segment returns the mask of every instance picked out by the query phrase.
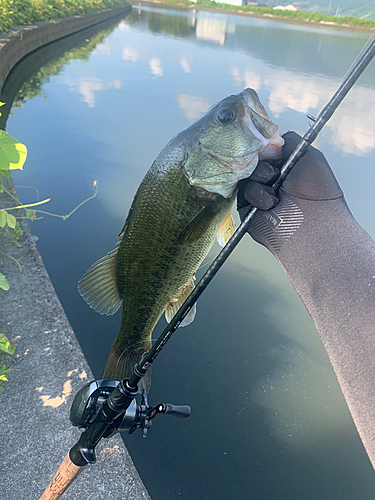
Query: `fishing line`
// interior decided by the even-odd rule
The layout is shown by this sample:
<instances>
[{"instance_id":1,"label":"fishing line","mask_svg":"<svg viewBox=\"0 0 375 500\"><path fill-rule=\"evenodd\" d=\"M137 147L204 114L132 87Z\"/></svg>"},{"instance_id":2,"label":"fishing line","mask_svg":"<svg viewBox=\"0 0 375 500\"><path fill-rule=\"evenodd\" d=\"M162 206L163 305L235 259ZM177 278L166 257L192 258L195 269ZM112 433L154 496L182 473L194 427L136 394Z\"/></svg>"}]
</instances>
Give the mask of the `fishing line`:
<instances>
[{"instance_id":1,"label":"fishing line","mask_svg":"<svg viewBox=\"0 0 375 500\"><path fill-rule=\"evenodd\" d=\"M214 257L207 262L203 264L199 267L197 271L198 271L204 267L205 267L211 264L216 258L216 256Z\"/></svg>"},{"instance_id":2,"label":"fishing line","mask_svg":"<svg viewBox=\"0 0 375 500\"><path fill-rule=\"evenodd\" d=\"M375 38L375 28L374 30L370 35L368 39L365 43L361 50L358 54L356 58L352 63L345 74L342 78L339 84L340 86L357 63L367 49Z\"/></svg>"}]
</instances>

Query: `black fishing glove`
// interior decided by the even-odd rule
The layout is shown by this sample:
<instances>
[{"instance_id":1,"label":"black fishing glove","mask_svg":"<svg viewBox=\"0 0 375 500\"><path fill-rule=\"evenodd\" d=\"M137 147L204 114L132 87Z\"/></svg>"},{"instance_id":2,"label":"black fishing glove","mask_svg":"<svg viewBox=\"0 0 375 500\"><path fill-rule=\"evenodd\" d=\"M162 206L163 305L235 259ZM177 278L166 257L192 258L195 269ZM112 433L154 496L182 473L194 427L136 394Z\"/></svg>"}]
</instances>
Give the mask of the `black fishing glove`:
<instances>
[{"instance_id":1,"label":"black fishing glove","mask_svg":"<svg viewBox=\"0 0 375 500\"><path fill-rule=\"evenodd\" d=\"M237 200L237 207L242 221L253 205L263 211L257 213L249 225L248 231L255 240L265 246L275 254L279 251L281 247L297 230L302 223L303 219L314 215L319 204L342 197L342 192L323 154L318 150L311 146L295 166L284 182L277 196L271 186L278 177L278 169L269 165L265 162L260 162L254 173L251 177L240 182ZM302 138L294 132L289 132L283 135L285 142L282 151L282 159L279 164L281 166L291 154Z\"/></svg>"},{"instance_id":2,"label":"black fishing glove","mask_svg":"<svg viewBox=\"0 0 375 500\"><path fill-rule=\"evenodd\" d=\"M352 416L373 466L375 467L375 332L375 243L353 217L346 203L341 190L322 152L310 146L305 154L297 163L279 190L279 203L268 211L258 211L250 222L248 231L253 238L271 251L279 261L293 286L301 298L317 328L334 369ZM241 183L239 194L239 210L242 220L249 209L249 205L262 206L259 202L259 188L252 188L253 181L251 177ZM283 161L287 158L301 139L295 132L284 134ZM353 173L353 182L359 181Z\"/></svg>"},{"instance_id":3,"label":"black fishing glove","mask_svg":"<svg viewBox=\"0 0 375 500\"><path fill-rule=\"evenodd\" d=\"M240 214L240 215L242 221L251 208L249 204L261 210L268 210L275 206L279 200L277 195L271 185L278 179L280 172L278 168L269 164L265 161L260 161L256 169L250 177L239 182L238 186L239 188L237 199L237 208Z\"/></svg>"}]
</instances>

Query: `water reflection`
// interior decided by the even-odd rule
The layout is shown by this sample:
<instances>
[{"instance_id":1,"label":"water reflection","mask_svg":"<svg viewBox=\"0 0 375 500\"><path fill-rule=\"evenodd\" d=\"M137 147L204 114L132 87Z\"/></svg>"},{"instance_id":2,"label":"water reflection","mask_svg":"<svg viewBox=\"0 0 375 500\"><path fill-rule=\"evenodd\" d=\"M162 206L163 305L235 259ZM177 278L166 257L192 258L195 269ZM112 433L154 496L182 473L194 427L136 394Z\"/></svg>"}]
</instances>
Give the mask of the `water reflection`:
<instances>
[{"instance_id":1,"label":"water reflection","mask_svg":"<svg viewBox=\"0 0 375 500\"><path fill-rule=\"evenodd\" d=\"M198 18L196 25L196 29L195 33L197 40L207 40L218 44L224 47L227 33L227 21L218 21L214 19Z\"/></svg>"},{"instance_id":2,"label":"water reflection","mask_svg":"<svg viewBox=\"0 0 375 500\"><path fill-rule=\"evenodd\" d=\"M193 122L206 113L210 106L208 101L198 96L188 95L184 95L180 94L175 97L180 107L183 111L184 115L189 122Z\"/></svg>"},{"instance_id":3,"label":"water reflection","mask_svg":"<svg viewBox=\"0 0 375 500\"><path fill-rule=\"evenodd\" d=\"M237 86L241 88L245 88L250 87L257 91L260 89L261 83L261 76L250 69L242 71L238 67L231 66L229 70L230 74L232 75L235 82Z\"/></svg>"},{"instance_id":4,"label":"water reflection","mask_svg":"<svg viewBox=\"0 0 375 500\"><path fill-rule=\"evenodd\" d=\"M350 45L344 32L328 32L318 28L307 31L297 29L288 34L283 26L266 32L266 27L257 21L236 16L213 15L195 10L187 15L179 15L178 11L163 13L158 9L140 8L133 12L133 20L127 20L122 24L131 23L137 17L140 24L147 22L149 29L155 33L171 34L180 37L189 37L199 43L210 42L229 49L244 50L251 53L254 58L248 67L229 66L228 70L239 90L246 87L268 90L267 104L270 111L277 118L289 110L305 114L309 113L317 114L327 102L339 85L341 77L348 68L348 62L357 55L356 51L364 41L364 37L352 38L349 33ZM346 153L359 156L367 153L375 147L375 134L368 111L375 101L375 94L372 88L361 89L358 85L347 99L344 105L327 125L332 131L329 142ZM188 121L193 121L204 114L207 101L203 96L188 96L183 94L176 97L179 105ZM148 61L151 74L155 77L163 76L164 62L159 58L153 58ZM134 62L140 59L141 47L125 47L123 51L123 59ZM185 55L179 57L179 63L185 73L190 73L197 58ZM301 51L290 50L291 44L302 44ZM315 68L329 75L315 74ZM284 68L292 68L298 66L298 73ZM331 78L333 69L337 76ZM309 75L303 73L308 69ZM228 17L233 20L228 23ZM366 73L367 81L370 76Z\"/></svg>"},{"instance_id":5,"label":"water reflection","mask_svg":"<svg viewBox=\"0 0 375 500\"><path fill-rule=\"evenodd\" d=\"M190 57L186 57L182 56L179 61L180 64L184 72L185 73L189 73L191 72L191 68L194 61L194 59Z\"/></svg>"},{"instance_id":6,"label":"water reflection","mask_svg":"<svg viewBox=\"0 0 375 500\"><path fill-rule=\"evenodd\" d=\"M139 47L124 47L122 51L122 60L135 63L136 62L140 59L141 52L141 48Z\"/></svg>"},{"instance_id":7,"label":"water reflection","mask_svg":"<svg viewBox=\"0 0 375 500\"><path fill-rule=\"evenodd\" d=\"M111 50L109 44L99 43L93 51L92 54L92 56L102 55L106 56L110 56L111 54Z\"/></svg>"},{"instance_id":8,"label":"water reflection","mask_svg":"<svg viewBox=\"0 0 375 500\"><path fill-rule=\"evenodd\" d=\"M111 89L121 89L123 83L119 80L109 81L111 80L105 80L93 77L89 78L81 78L77 81L73 81L73 79L69 77L66 77L60 80L60 82L69 87L72 92L77 92L81 94L83 101L87 103L90 108L94 107L95 103L95 93L99 91Z\"/></svg>"},{"instance_id":9,"label":"water reflection","mask_svg":"<svg viewBox=\"0 0 375 500\"><path fill-rule=\"evenodd\" d=\"M339 149L348 154L353 154L359 156L366 154L375 147L375 131L372 118L368 112L375 104L375 90L356 86L348 95L340 109L326 125L331 131L329 142ZM279 117L289 109L305 114L311 113L316 115L324 106L338 88L339 81L333 82L325 78L314 76L313 78L305 76L280 72L276 75L260 77L260 85L269 87L268 109L273 113L275 117Z\"/></svg>"},{"instance_id":10,"label":"water reflection","mask_svg":"<svg viewBox=\"0 0 375 500\"><path fill-rule=\"evenodd\" d=\"M65 40L58 40L33 52L21 60L10 73L1 90L1 100L5 102L0 119L0 128L4 128L11 109L20 108L29 100L38 97L47 98L48 94L44 88L45 84L49 83L51 77L59 75L65 65L74 60L87 60L92 53L97 55L104 52L110 56L110 48L100 42L116 28L116 19L112 19L76 33Z\"/></svg>"},{"instance_id":11,"label":"water reflection","mask_svg":"<svg viewBox=\"0 0 375 500\"><path fill-rule=\"evenodd\" d=\"M159 58L150 58L148 65L149 63L150 73L155 77L162 77L163 75L163 63L161 59Z\"/></svg>"},{"instance_id":12,"label":"water reflection","mask_svg":"<svg viewBox=\"0 0 375 500\"><path fill-rule=\"evenodd\" d=\"M363 37L349 37L350 43L343 33L318 31L319 37L313 30L303 31L297 29L288 34L282 26L276 25L276 29L266 31L267 26L256 20L232 16L217 15L195 10L187 13L171 10L167 12L150 7L138 7L119 26L121 31L127 30L136 24L138 29L146 23L149 30L156 34L166 34L184 38L188 37L198 43L212 43L231 50L244 50L252 55L248 65L229 64L227 70L239 90L248 87L268 93L265 104L276 119L289 110L305 114L309 113L316 114L324 106L339 85L339 77L331 78L332 69L341 76L347 68L351 53L362 43ZM346 153L359 156L375 149L375 134L368 108L375 104L375 92L373 88L356 86L347 98L341 109L327 125L331 131L329 142ZM111 56L111 45L100 42L111 30L104 32L36 73L18 92L13 107L21 106L26 100L38 96L46 97L42 86L53 75L57 75L69 60L100 56ZM153 56L151 47L140 38L137 45L129 45L122 48L122 60L128 64L146 60L151 77L155 79L165 76L166 57ZM80 93L90 108L95 105L95 93L102 90L121 89L122 79L105 80L91 77L74 81L66 77L62 82L72 90ZM186 119L191 122L202 116L212 103L205 96L178 94L176 100ZM176 54L179 66L186 75L190 74L197 61L196 54ZM302 44L302 50L290 51L290 46L295 43ZM326 73L329 60L328 76L315 74L314 67ZM300 71L308 64L309 74ZM292 70L297 64L298 72Z\"/></svg>"},{"instance_id":13,"label":"water reflection","mask_svg":"<svg viewBox=\"0 0 375 500\"><path fill-rule=\"evenodd\" d=\"M129 19L123 20L115 31L97 39L84 59L62 59L40 69L37 78L22 89L24 108L15 108L8 131L29 145L28 163L23 173L16 173L16 183L40 187L40 196L52 197L51 211L67 213L67 193L72 204L83 199L94 178L99 180L99 195L64 224L44 218L31 228L40 237L38 245L60 298L96 376L100 376L110 345L118 330L119 317L101 317L88 308L76 292L77 281L94 261L112 250L139 183L159 152L175 134L187 127L217 101L248 86L256 89L270 114L283 131L291 127L303 133L307 127L306 113L316 114L332 94L366 38L360 34L309 28L243 17L137 6ZM192 326L177 332L153 367L154 375L150 399L153 404L163 400L192 404L192 416L184 422L166 418L155 421L146 441L132 435L125 440L154 500L250 498L279 500L372 498L374 487L373 472L352 423L335 378L314 325L276 260L263 248L245 237L199 302L197 316ZM374 107L374 66L369 68L322 132L319 145L328 156L355 216L375 238L375 214L368 202L373 198L374 127L369 110ZM366 184L355 181L357 177L370 179ZM166 324L163 318L154 335ZM216 243L209 258L219 251Z\"/></svg>"}]
</instances>

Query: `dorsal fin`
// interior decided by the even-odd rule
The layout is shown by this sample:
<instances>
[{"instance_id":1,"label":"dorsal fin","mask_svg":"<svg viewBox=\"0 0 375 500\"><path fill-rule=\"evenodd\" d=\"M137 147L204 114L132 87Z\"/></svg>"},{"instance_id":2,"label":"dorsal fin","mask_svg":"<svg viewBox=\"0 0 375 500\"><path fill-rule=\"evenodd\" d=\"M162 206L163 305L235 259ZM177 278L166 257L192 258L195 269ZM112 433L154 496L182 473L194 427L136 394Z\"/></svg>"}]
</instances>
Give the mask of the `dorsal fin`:
<instances>
[{"instance_id":1,"label":"dorsal fin","mask_svg":"<svg viewBox=\"0 0 375 500\"><path fill-rule=\"evenodd\" d=\"M110 252L104 257L93 264L79 281L78 286L78 291L87 303L98 313L104 315L113 315L119 308L123 298L120 294L117 285L115 272L116 270L116 256L120 242L118 242L115 249Z\"/></svg>"},{"instance_id":2,"label":"dorsal fin","mask_svg":"<svg viewBox=\"0 0 375 500\"><path fill-rule=\"evenodd\" d=\"M185 286L183 288L180 295L168 305L165 312L165 316L168 323L169 323L178 311L189 295L194 288L193 277L192 280ZM187 326L194 320L196 313L196 303L192 308L184 319L180 326L183 327Z\"/></svg>"},{"instance_id":3,"label":"dorsal fin","mask_svg":"<svg viewBox=\"0 0 375 500\"><path fill-rule=\"evenodd\" d=\"M217 240L219 244L223 247L224 247L234 233L236 228L232 213L229 213L225 220L223 222L221 226L217 235Z\"/></svg>"}]
</instances>

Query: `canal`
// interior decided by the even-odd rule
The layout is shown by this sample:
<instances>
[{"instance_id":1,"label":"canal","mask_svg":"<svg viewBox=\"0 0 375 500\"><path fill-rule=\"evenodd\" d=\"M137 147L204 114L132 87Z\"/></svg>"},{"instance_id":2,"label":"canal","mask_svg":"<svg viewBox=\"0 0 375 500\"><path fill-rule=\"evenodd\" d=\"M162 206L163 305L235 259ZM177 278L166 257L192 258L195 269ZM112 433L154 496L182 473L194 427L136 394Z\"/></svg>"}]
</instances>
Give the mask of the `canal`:
<instances>
[{"instance_id":1,"label":"canal","mask_svg":"<svg viewBox=\"0 0 375 500\"><path fill-rule=\"evenodd\" d=\"M167 142L225 96L252 86L282 132L293 129L302 134L308 129L307 113L316 115L329 99L368 38L367 34L201 11L164 8L144 4L134 5L132 13L113 26L80 41L79 47L67 47L32 75L17 92L6 126L8 132L28 146L28 158L23 172L15 172L14 179L23 203L51 197L46 210L63 215L93 193L93 180L98 180L98 196L65 221L47 215L29 225L52 281L95 376L99 378L110 347L120 325L120 312L112 317L101 317L88 307L77 292L77 282L90 265L114 248L135 192L147 169ZM153 367L152 387L148 398L153 405L163 401L192 406L192 416L184 421L165 416L156 418L146 440L137 432L123 439L153 500L241 499L272 500L371 500L375 486L374 475L315 327L277 261L263 248L246 236L198 302L196 319L189 327L178 330ZM332 166L355 218L375 240L375 211L373 205L373 187L375 180L375 128L371 110L375 109L375 65L370 66L316 141ZM220 249L216 242L207 260L212 259ZM154 337L164 328L165 318L160 319Z\"/></svg>"}]
</instances>

